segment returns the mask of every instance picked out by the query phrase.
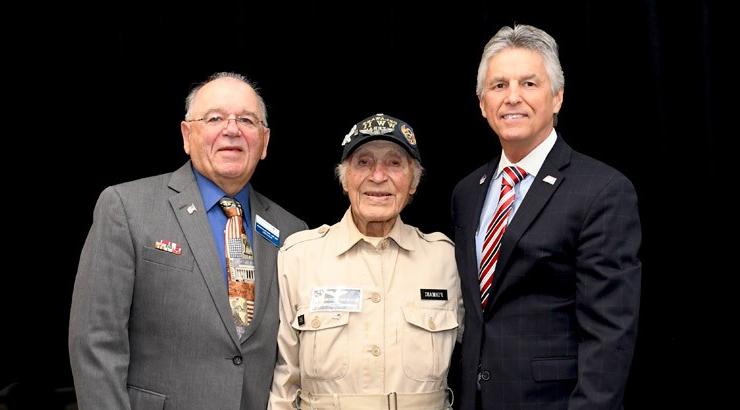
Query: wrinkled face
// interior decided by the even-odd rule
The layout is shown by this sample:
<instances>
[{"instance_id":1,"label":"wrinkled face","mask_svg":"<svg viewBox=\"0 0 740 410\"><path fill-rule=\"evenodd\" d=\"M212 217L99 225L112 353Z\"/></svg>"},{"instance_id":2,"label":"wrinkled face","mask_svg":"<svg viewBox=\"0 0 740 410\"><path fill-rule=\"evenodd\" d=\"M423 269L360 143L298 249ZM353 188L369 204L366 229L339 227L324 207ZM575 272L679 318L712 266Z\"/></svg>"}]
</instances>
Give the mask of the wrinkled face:
<instances>
[{"instance_id":1,"label":"wrinkled face","mask_svg":"<svg viewBox=\"0 0 740 410\"><path fill-rule=\"evenodd\" d=\"M246 184L253 174L259 160L266 157L270 130L262 125L263 114L259 108L257 95L249 85L232 78L220 78L205 85L198 91L191 105L189 120L204 119L197 121L182 121L181 128L185 152L189 155L196 170L221 187Z\"/></svg>"},{"instance_id":2,"label":"wrinkled face","mask_svg":"<svg viewBox=\"0 0 740 410\"><path fill-rule=\"evenodd\" d=\"M372 222L383 222L394 221L396 217L406 205L410 197L416 190L411 188L413 176L413 166L412 159L402 147L393 142L381 140L374 140L362 145L351 154L346 173L344 188L348 194L356 224L360 230L364 232L362 226Z\"/></svg>"},{"instance_id":3,"label":"wrinkled face","mask_svg":"<svg viewBox=\"0 0 740 410\"><path fill-rule=\"evenodd\" d=\"M490 126L500 138L502 145L510 144L517 147L533 149L548 136L552 128L553 114L559 112L564 97L561 89L553 96L550 80L545 68L543 57L538 52L519 48L508 48L498 53L489 60L482 97L479 102L481 111Z\"/></svg>"}]
</instances>

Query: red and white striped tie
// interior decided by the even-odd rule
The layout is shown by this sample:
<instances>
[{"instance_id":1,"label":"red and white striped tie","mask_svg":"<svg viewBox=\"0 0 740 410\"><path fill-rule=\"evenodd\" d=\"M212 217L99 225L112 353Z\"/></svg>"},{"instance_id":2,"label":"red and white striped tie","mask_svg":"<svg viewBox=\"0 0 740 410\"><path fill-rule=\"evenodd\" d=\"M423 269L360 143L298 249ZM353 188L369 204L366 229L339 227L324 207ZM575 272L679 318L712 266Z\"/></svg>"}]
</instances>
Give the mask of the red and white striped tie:
<instances>
[{"instance_id":1,"label":"red and white striped tie","mask_svg":"<svg viewBox=\"0 0 740 410\"><path fill-rule=\"evenodd\" d=\"M481 308L485 309L491 293L491 289L495 268L499 257L501 244L501 239L507 227L509 216L512 210L515 199L515 194L513 187L527 176L526 171L519 167L513 166L509 166L504 169L502 173L502 183L499 201L494 217L490 222L487 228L482 250L482 255L479 272L479 284L481 300Z\"/></svg>"}]
</instances>

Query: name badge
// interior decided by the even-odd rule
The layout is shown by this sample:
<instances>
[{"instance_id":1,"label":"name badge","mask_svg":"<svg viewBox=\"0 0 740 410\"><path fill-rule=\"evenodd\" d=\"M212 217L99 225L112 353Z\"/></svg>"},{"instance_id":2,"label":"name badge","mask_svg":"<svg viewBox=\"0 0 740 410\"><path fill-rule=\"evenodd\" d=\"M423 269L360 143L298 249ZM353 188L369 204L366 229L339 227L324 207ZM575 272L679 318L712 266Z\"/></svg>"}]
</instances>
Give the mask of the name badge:
<instances>
[{"instance_id":1,"label":"name badge","mask_svg":"<svg viewBox=\"0 0 740 410\"><path fill-rule=\"evenodd\" d=\"M327 311L361 312L362 304L362 289L358 288L350 288L339 287L335 288L314 288L311 293L310 312Z\"/></svg>"},{"instance_id":2,"label":"name badge","mask_svg":"<svg viewBox=\"0 0 740 410\"><path fill-rule=\"evenodd\" d=\"M255 229L257 233L258 233L275 246L278 247L280 246L279 235L279 229L276 228L271 224L265 220L259 215L256 215L256 224Z\"/></svg>"},{"instance_id":3,"label":"name badge","mask_svg":"<svg viewBox=\"0 0 740 410\"><path fill-rule=\"evenodd\" d=\"M448 295L446 289L420 289L421 297L422 300L448 300Z\"/></svg>"}]
</instances>

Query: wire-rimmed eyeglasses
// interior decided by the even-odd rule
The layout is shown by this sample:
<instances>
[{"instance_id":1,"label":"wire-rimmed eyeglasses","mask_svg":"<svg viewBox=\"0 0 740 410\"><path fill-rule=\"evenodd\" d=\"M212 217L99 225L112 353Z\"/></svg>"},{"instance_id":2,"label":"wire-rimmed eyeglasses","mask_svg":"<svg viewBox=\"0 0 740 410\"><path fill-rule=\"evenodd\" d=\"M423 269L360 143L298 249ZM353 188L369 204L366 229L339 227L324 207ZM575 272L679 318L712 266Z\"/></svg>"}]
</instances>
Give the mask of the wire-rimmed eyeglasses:
<instances>
[{"instance_id":1,"label":"wire-rimmed eyeglasses","mask_svg":"<svg viewBox=\"0 0 740 410\"><path fill-rule=\"evenodd\" d=\"M252 131L257 129L259 125L266 126L263 120L258 119L256 115L252 114L243 114L237 115L230 119L226 114L219 112L211 112L201 118L185 120L187 122L203 121L206 126L215 129L222 129L228 126L229 121L234 120L236 125L243 130Z\"/></svg>"}]
</instances>

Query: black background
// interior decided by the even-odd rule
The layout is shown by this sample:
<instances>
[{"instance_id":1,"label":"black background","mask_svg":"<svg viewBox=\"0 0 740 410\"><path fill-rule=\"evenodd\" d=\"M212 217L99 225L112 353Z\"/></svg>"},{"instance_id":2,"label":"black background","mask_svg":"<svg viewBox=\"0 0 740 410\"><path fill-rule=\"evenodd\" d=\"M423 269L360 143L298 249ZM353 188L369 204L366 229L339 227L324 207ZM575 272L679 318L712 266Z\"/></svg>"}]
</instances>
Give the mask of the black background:
<instances>
[{"instance_id":1,"label":"black background","mask_svg":"<svg viewBox=\"0 0 740 410\"><path fill-rule=\"evenodd\" d=\"M343 137L355 122L378 111L401 118L414 126L426 171L414 202L402 213L405 221L426 231L450 232L449 200L454 183L500 151L497 139L480 114L475 94L476 72L483 46L502 25L531 24L548 31L558 41L565 78L565 95L558 128L572 148L610 164L631 178L638 192L643 230L643 292L639 341L626 396L626 408L668 407L686 403L696 395L697 344L704 326L697 310L686 303L708 300L691 276L703 271L697 256L705 250L686 237L685 216L695 210L689 189L706 183L691 168L714 154L719 105L717 99L718 12L711 1L670 2L645 0L622 3L592 1L554 2L442 2L435 5L408 5L386 1L362 1L348 5L313 2L268 4L229 1L177 6L124 2L98 6L55 5L8 12L5 19L19 18L25 26L21 32L3 29L7 47L6 99L19 111L7 120L4 167L8 237L14 243L5 251L15 262L4 269L2 287L2 355L0 359L0 403L49 409L70 399L72 383L66 345L69 308L76 267L98 193L108 185L177 169L185 160L179 129L188 88L217 71L238 71L257 83L266 102L272 135L267 159L261 163L252 181L254 187L315 227L339 220L348 203L333 175ZM33 223L25 223L26 204L53 209L51 213L34 212Z\"/></svg>"}]
</instances>

